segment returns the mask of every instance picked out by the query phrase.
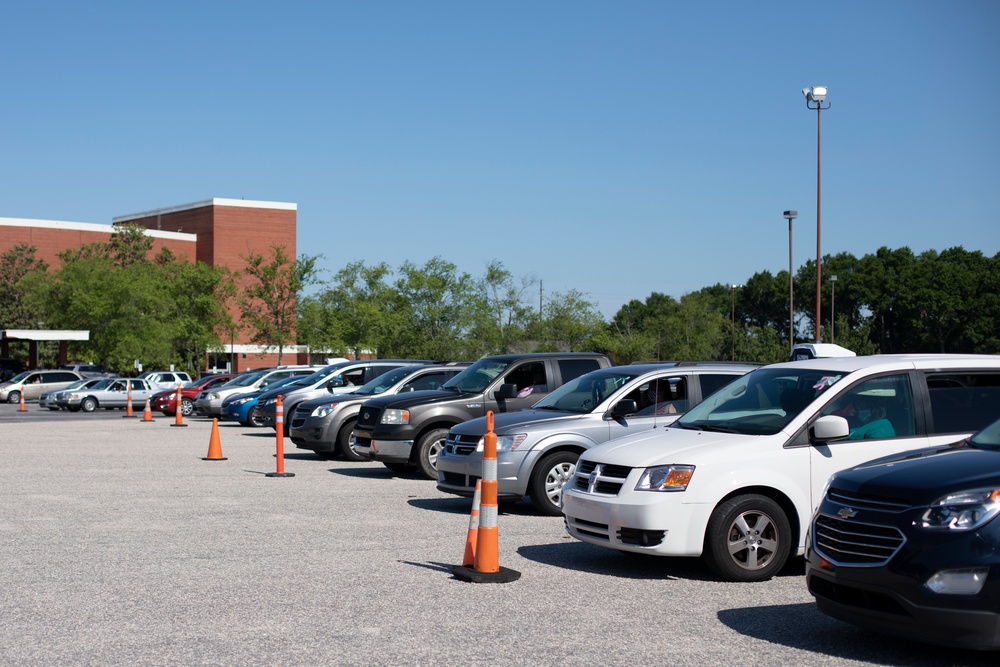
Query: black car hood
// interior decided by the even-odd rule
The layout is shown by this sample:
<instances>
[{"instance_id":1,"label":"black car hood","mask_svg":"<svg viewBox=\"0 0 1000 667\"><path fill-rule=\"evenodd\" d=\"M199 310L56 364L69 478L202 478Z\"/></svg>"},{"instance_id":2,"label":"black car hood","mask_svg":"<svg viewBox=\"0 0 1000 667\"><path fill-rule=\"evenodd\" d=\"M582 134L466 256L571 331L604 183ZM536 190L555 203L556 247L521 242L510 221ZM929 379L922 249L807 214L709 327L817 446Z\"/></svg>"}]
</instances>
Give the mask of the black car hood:
<instances>
[{"instance_id":1,"label":"black car hood","mask_svg":"<svg viewBox=\"0 0 1000 667\"><path fill-rule=\"evenodd\" d=\"M364 404L383 409L406 409L419 404L428 404L446 402L456 400L469 399L482 400L482 394L469 393L450 390L424 390L386 396L375 396Z\"/></svg>"},{"instance_id":2,"label":"black car hood","mask_svg":"<svg viewBox=\"0 0 1000 667\"><path fill-rule=\"evenodd\" d=\"M1000 485L1000 452L963 447L947 447L920 450L877 460L838 473L832 487L845 490L859 492L869 496L882 496L888 499L906 499L915 504L928 504L948 493L954 491Z\"/></svg>"}]
</instances>

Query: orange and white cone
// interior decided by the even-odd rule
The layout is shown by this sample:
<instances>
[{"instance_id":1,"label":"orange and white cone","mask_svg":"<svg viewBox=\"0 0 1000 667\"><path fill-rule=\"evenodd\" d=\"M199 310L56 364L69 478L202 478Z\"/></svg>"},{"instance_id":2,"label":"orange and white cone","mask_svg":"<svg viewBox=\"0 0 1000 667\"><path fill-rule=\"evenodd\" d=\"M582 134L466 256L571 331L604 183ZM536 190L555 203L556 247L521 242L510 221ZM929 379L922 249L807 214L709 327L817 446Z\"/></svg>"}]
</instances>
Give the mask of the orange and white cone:
<instances>
[{"instance_id":1,"label":"orange and white cone","mask_svg":"<svg viewBox=\"0 0 1000 667\"><path fill-rule=\"evenodd\" d=\"M147 396L145 403L145 405L142 422L151 422L155 421L152 417L152 413L150 405L150 400Z\"/></svg>"},{"instance_id":2,"label":"orange and white cone","mask_svg":"<svg viewBox=\"0 0 1000 667\"><path fill-rule=\"evenodd\" d=\"M481 481L477 480L473 501L467 538L466 541L462 565L466 567L474 566L475 561L475 554L478 537L481 497Z\"/></svg>"},{"instance_id":3,"label":"orange and white cone","mask_svg":"<svg viewBox=\"0 0 1000 667\"><path fill-rule=\"evenodd\" d=\"M132 386L131 381L127 381L127 400L126 413L123 418L134 418L133 410L132 397L133 399L132 390Z\"/></svg>"},{"instance_id":4,"label":"orange and white cone","mask_svg":"<svg viewBox=\"0 0 1000 667\"><path fill-rule=\"evenodd\" d=\"M520 578L520 572L499 566L498 541L497 459L496 449L497 437L494 431L494 414L490 410L487 414L487 431L483 439L484 444L479 523L474 556L474 566L471 568L465 565L452 567L454 576L461 580L474 583L510 583Z\"/></svg>"},{"instance_id":5,"label":"orange and white cone","mask_svg":"<svg viewBox=\"0 0 1000 667\"><path fill-rule=\"evenodd\" d=\"M206 456L201 460L228 460L222 456L222 450L218 427L218 419L214 417L212 428L208 452Z\"/></svg>"},{"instance_id":6,"label":"orange and white cone","mask_svg":"<svg viewBox=\"0 0 1000 667\"><path fill-rule=\"evenodd\" d=\"M179 381L177 387L175 398L176 396L175 407L175 423L170 426L174 427L186 427L187 425L183 423L181 384Z\"/></svg>"},{"instance_id":7,"label":"orange and white cone","mask_svg":"<svg viewBox=\"0 0 1000 667\"><path fill-rule=\"evenodd\" d=\"M19 397L19 412L26 412L26 408L24 394L24 385L22 382Z\"/></svg>"}]
</instances>

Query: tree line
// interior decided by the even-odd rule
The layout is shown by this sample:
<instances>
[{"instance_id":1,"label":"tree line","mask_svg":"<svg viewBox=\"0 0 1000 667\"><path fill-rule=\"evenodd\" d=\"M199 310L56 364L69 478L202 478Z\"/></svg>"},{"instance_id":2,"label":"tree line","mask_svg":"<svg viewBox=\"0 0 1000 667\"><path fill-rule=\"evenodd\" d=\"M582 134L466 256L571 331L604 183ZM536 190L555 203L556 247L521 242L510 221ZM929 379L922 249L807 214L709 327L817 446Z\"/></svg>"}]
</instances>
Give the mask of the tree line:
<instances>
[{"instance_id":1,"label":"tree line","mask_svg":"<svg viewBox=\"0 0 1000 667\"><path fill-rule=\"evenodd\" d=\"M406 262L394 269L385 263L352 262L324 281L316 267L321 256L288 257L283 246L243 257L247 267L238 272L179 259L165 248L151 257L152 241L139 226L117 225L109 241L62 252L56 271L35 257L36 248L21 243L0 256L0 326L7 329L89 329L91 340L71 343L71 357L100 363L117 372L128 372L136 358L148 366L201 368L209 351L223 351L237 337L275 348L295 343L336 355L468 360L495 353L562 350L607 352L619 363L648 360L726 360L772 362L787 358L791 343L815 340L815 261L807 261L793 276L796 309L789 314L789 273L757 272L739 286L716 284L677 298L657 292L627 303L607 322L587 294L574 290L548 295L540 305L531 302L538 283L534 277L516 277L495 259L479 277L458 270L455 264L437 256L422 265ZM1000 254L991 257L959 247L916 255L908 248L883 248L859 259L846 252L822 258L824 276L837 275L836 283L824 279L819 327L825 343L833 341L858 353L931 352L1000 353ZM43 360L54 364L55 350L43 350Z\"/></svg>"}]
</instances>

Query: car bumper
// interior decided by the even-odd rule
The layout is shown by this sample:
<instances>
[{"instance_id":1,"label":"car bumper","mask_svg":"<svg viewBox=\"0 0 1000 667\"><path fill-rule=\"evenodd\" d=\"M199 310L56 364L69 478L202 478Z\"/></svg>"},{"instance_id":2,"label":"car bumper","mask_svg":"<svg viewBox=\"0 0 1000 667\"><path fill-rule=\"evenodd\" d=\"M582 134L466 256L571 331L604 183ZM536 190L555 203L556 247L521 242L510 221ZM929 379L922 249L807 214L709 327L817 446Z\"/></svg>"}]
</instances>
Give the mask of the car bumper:
<instances>
[{"instance_id":1,"label":"car bumper","mask_svg":"<svg viewBox=\"0 0 1000 667\"><path fill-rule=\"evenodd\" d=\"M414 446L414 440L383 440L373 439L370 431L355 430L352 435L354 439L355 451L363 457L366 453L371 459L383 462L398 463L408 463Z\"/></svg>"},{"instance_id":2,"label":"car bumper","mask_svg":"<svg viewBox=\"0 0 1000 667\"><path fill-rule=\"evenodd\" d=\"M481 479L482 469L482 453L477 451L467 455L460 455L443 453L439 455L437 462L438 478L437 488L441 491L467 497L474 496L476 483ZM521 480L519 475L525 456L515 452L513 456L505 452L497 455L497 498L507 500L520 500L526 494L527 480Z\"/></svg>"},{"instance_id":3,"label":"car bumper","mask_svg":"<svg viewBox=\"0 0 1000 667\"><path fill-rule=\"evenodd\" d=\"M633 472L618 496L587 493L569 487L576 482L572 479L563 490L562 500L567 532L573 537L585 542L618 550L666 556L701 556L705 530L712 508L706 504L684 504L681 497L683 492L671 493L630 491L639 479Z\"/></svg>"}]
</instances>

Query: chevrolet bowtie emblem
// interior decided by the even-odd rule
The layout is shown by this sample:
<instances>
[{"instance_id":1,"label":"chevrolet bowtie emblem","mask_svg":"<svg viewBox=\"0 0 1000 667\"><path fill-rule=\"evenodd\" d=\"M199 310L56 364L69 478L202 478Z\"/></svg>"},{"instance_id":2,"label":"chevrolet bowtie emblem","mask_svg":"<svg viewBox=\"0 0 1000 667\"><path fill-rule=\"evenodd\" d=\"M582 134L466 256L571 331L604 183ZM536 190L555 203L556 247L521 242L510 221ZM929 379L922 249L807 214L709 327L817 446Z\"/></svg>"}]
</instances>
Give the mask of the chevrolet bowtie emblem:
<instances>
[{"instance_id":1,"label":"chevrolet bowtie emblem","mask_svg":"<svg viewBox=\"0 0 1000 667\"><path fill-rule=\"evenodd\" d=\"M838 514L841 518L846 519L854 518L858 513L857 511L850 508L845 507L838 511Z\"/></svg>"}]
</instances>

